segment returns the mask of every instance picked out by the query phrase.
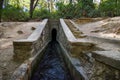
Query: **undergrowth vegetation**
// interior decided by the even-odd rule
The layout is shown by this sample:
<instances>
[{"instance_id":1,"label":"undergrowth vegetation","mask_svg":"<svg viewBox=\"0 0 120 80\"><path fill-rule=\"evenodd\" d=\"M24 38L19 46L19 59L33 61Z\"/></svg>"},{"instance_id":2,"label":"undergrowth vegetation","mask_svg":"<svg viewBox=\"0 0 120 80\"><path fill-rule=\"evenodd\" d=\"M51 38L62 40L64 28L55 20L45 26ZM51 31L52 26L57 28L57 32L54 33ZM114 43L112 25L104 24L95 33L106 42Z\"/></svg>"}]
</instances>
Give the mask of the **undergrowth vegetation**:
<instances>
[{"instance_id":1,"label":"undergrowth vegetation","mask_svg":"<svg viewBox=\"0 0 120 80\"><path fill-rule=\"evenodd\" d=\"M28 12L24 12L21 7L15 7L11 5L8 5L3 9L2 14L2 19L5 21L24 21L28 19L28 14L29 16Z\"/></svg>"},{"instance_id":2,"label":"undergrowth vegetation","mask_svg":"<svg viewBox=\"0 0 120 80\"><path fill-rule=\"evenodd\" d=\"M2 18L1 16L2 21L28 21L30 19L40 19L51 18L55 19L62 18L67 18L71 19L75 18L90 17L108 17L119 16L120 14L120 1L118 0L114 1L116 0L102 0L102 2L98 5L94 4L93 1L94 0L89 0L83 1L85 0L79 0L75 3L72 2L70 3L65 4L64 1L53 3L55 2L45 2L44 0L42 1L37 4L37 8L34 9L32 18L30 18L29 6L27 6L27 10L24 10L23 6L21 6L20 1L16 6L12 4L6 4L8 5L4 7L2 11ZM54 10L53 11L55 5L56 9ZM25 6L28 4L26 3L24 6ZM54 6L50 6L52 5L54 4ZM20 0L16 0L18 1Z\"/></svg>"}]
</instances>

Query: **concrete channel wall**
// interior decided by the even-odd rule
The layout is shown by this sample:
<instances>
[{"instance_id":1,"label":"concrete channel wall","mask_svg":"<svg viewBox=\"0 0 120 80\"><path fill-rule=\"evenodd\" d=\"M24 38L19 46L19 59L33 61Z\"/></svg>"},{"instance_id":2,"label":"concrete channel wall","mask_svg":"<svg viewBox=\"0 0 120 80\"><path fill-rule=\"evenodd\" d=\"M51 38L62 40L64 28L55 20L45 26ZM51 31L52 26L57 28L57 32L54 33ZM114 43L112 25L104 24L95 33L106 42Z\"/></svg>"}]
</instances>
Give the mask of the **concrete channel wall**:
<instances>
[{"instance_id":1,"label":"concrete channel wall","mask_svg":"<svg viewBox=\"0 0 120 80\"><path fill-rule=\"evenodd\" d=\"M46 45L47 45L47 44L50 40L49 28L48 24L48 20L46 19L42 21L42 22L38 27L27 39L15 40L13 42L14 47L14 51L15 55L14 53L14 59L17 61L23 61L29 58L30 57L35 56L33 55L37 55L36 54L39 50L40 49Z\"/></svg>"},{"instance_id":2,"label":"concrete channel wall","mask_svg":"<svg viewBox=\"0 0 120 80\"><path fill-rule=\"evenodd\" d=\"M46 20L43 20L35 31L26 39L17 40L13 41L14 49L14 56L13 56L15 61L19 62L23 62L23 64L14 72L12 77L11 80L30 80L30 78L32 74L35 71L33 70L37 67L36 63L37 64L41 58L42 54L43 56L44 49L45 49L47 45L50 40L50 36L49 29L50 31L49 27L50 28L48 24L48 19L44 19Z\"/></svg>"},{"instance_id":3,"label":"concrete channel wall","mask_svg":"<svg viewBox=\"0 0 120 80\"><path fill-rule=\"evenodd\" d=\"M67 64L70 71L75 80L89 80L87 76L86 75L86 74L81 66L81 62L80 64L79 59L72 57L73 56L77 54L80 54L81 48L80 50L80 46L87 47L92 46L93 44L88 42L80 41L78 41L72 33L69 28L66 24L63 19L60 19L59 36L60 34L59 38L59 42L62 48L63 53L63 57L66 63Z\"/></svg>"},{"instance_id":4,"label":"concrete channel wall","mask_svg":"<svg viewBox=\"0 0 120 80\"><path fill-rule=\"evenodd\" d=\"M57 20L49 20L45 19L40 25L27 39L21 40L16 40L13 42L14 46L14 50L15 54L14 56L16 61L22 61L26 60L14 73L11 79L12 80L30 80L32 74L37 66L37 64L40 60L43 54L46 47L46 46L51 39L52 30L55 29L57 32L57 40L59 43L60 44L63 58L71 74L74 78L74 80L92 80L90 79L97 80L105 80L107 79L103 77L105 76L109 76L108 77L112 75L113 76L115 76L110 73L108 73L102 74L103 73L103 71L107 70L111 72L112 71L113 71L116 77L116 74L119 79L120 70L119 72L120 65L119 64L120 60L115 58L119 58L117 57L112 58L111 55L107 57L106 56L110 54L108 53L114 53L112 52L93 51L89 53L93 56L90 56L87 54L82 54L81 50L82 51L83 51L89 48L94 48L95 46L96 45L88 41L81 40L76 39L75 37L63 19ZM81 59L82 57L82 60L75 57L79 55ZM91 57L96 61L91 62ZM91 72L92 70L92 73L88 74L90 69ZM84 59L84 55L85 56L87 55L87 58ZM97 72L103 75L97 75ZM104 70L101 68L105 66ZM113 63L112 65L110 61L114 62ZM100 53L102 52L103 54ZM85 61L86 63L83 62ZM92 74L92 79L91 77ZM109 70L111 69L111 71ZM101 73L100 71L101 69ZM117 64L119 65L116 65Z\"/></svg>"}]
</instances>

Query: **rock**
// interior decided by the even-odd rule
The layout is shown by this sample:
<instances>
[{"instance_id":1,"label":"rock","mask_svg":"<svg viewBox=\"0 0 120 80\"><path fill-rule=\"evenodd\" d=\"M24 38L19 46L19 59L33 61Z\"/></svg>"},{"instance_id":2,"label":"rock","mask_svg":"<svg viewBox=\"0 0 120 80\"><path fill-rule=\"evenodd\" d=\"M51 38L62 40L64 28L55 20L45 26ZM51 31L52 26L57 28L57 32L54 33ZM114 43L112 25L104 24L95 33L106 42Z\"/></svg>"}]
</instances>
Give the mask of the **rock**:
<instances>
[{"instance_id":1,"label":"rock","mask_svg":"<svg viewBox=\"0 0 120 80\"><path fill-rule=\"evenodd\" d=\"M13 38L10 36L6 37L9 38Z\"/></svg>"},{"instance_id":2,"label":"rock","mask_svg":"<svg viewBox=\"0 0 120 80\"><path fill-rule=\"evenodd\" d=\"M36 28L35 27L31 27L31 30L35 30Z\"/></svg>"},{"instance_id":3,"label":"rock","mask_svg":"<svg viewBox=\"0 0 120 80\"><path fill-rule=\"evenodd\" d=\"M19 34L23 34L23 31L20 30L16 32Z\"/></svg>"}]
</instances>

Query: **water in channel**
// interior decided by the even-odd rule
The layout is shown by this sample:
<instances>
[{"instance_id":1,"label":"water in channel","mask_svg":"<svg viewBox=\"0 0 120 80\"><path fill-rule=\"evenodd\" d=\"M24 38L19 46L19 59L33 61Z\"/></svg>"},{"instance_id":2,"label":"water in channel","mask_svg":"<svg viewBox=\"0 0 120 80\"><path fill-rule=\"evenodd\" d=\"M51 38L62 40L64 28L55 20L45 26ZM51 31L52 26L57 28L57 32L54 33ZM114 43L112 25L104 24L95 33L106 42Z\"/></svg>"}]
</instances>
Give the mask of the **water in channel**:
<instances>
[{"instance_id":1,"label":"water in channel","mask_svg":"<svg viewBox=\"0 0 120 80\"><path fill-rule=\"evenodd\" d=\"M67 68L61 56L59 55L61 54L59 48L60 46L57 41L51 41L48 45L47 49L45 51L43 58L40 62L38 67L36 71L33 75L31 79L32 80L72 80L72 77L71 77Z\"/></svg>"}]
</instances>

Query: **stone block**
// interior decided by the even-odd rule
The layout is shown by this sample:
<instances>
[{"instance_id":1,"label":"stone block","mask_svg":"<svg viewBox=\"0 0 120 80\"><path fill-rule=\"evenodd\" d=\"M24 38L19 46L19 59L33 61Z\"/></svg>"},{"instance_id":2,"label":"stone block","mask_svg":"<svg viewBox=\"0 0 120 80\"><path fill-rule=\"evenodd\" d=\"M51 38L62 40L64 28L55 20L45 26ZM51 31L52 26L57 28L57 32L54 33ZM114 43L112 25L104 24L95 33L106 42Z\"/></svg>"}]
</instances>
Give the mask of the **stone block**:
<instances>
[{"instance_id":1,"label":"stone block","mask_svg":"<svg viewBox=\"0 0 120 80\"><path fill-rule=\"evenodd\" d=\"M93 56L96 60L108 65L115 68L120 70L120 52L118 51L93 51Z\"/></svg>"}]
</instances>

